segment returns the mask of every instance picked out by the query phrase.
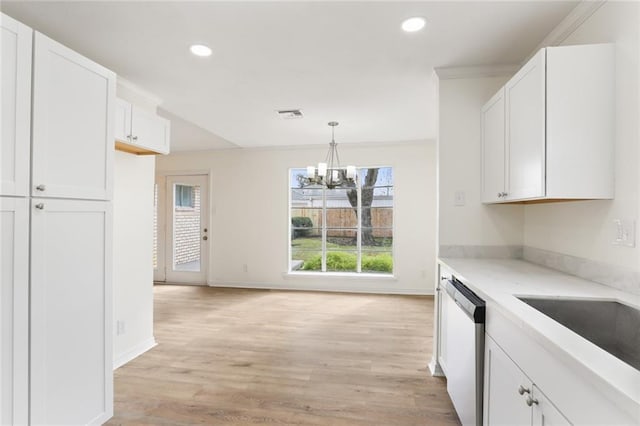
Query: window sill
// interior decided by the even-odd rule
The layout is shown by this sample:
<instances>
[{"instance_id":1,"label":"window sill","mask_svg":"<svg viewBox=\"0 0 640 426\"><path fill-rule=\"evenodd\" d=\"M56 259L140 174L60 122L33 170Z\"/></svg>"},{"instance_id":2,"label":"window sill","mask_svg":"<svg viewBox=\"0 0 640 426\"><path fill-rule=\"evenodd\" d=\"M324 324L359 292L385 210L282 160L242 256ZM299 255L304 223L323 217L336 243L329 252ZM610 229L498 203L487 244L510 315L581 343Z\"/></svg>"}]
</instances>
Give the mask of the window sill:
<instances>
[{"instance_id":1,"label":"window sill","mask_svg":"<svg viewBox=\"0 0 640 426\"><path fill-rule=\"evenodd\" d=\"M361 273L335 272L300 272L292 271L290 272L284 272L283 277L287 279L298 278L302 278L319 279L328 278L330 279L337 278L353 280L370 280L397 281L397 277L395 275L387 274Z\"/></svg>"}]
</instances>

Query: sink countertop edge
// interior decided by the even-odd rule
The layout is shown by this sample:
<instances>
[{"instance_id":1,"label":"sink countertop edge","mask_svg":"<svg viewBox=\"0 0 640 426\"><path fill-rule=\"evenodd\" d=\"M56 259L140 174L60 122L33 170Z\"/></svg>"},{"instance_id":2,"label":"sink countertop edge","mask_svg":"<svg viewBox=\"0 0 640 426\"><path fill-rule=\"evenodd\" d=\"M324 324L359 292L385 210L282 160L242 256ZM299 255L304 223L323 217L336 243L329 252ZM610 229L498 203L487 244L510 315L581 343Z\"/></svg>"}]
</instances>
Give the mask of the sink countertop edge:
<instances>
[{"instance_id":1,"label":"sink countertop edge","mask_svg":"<svg viewBox=\"0 0 640 426\"><path fill-rule=\"evenodd\" d=\"M604 391L614 391L623 399L621 408L630 413L640 413L640 372L577 334L571 330L518 299L518 296L591 299L619 301L640 310L640 296L615 289L522 260L502 259L439 258L438 262L450 269L456 277L487 302L488 306L498 309L500 313L512 321L530 337L550 352L577 366L594 384Z\"/></svg>"}]
</instances>

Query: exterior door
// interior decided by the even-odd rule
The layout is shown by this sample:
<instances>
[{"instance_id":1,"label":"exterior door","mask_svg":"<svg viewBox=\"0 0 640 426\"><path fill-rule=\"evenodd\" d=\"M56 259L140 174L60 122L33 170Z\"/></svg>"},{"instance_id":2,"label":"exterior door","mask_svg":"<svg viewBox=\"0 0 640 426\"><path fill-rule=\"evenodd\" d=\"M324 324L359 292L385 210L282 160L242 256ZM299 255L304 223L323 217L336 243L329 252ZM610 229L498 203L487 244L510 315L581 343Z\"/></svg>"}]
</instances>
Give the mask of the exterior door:
<instances>
[{"instance_id":1,"label":"exterior door","mask_svg":"<svg viewBox=\"0 0 640 426\"><path fill-rule=\"evenodd\" d=\"M207 278L208 252L210 233L208 222L208 175L184 175L182 176L167 176L165 188L165 246L164 261L165 281L171 283L207 285Z\"/></svg>"}]
</instances>

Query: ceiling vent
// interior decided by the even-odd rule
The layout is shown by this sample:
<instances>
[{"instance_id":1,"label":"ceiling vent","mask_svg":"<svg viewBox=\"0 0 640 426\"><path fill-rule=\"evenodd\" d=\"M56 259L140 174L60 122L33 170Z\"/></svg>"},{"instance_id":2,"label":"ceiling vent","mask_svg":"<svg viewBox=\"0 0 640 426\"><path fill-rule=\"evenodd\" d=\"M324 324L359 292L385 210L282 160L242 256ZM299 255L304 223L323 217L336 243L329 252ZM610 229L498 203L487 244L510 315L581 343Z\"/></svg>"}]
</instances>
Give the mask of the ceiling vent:
<instances>
[{"instance_id":1,"label":"ceiling vent","mask_svg":"<svg viewBox=\"0 0 640 426\"><path fill-rule=\"evenodd\" d=\"M280 118L285 119L296 119L303 118L303 114L301 110L297 109L294 109L290 110L279 110L277 111Z\"/></svg>"}]
</instances>

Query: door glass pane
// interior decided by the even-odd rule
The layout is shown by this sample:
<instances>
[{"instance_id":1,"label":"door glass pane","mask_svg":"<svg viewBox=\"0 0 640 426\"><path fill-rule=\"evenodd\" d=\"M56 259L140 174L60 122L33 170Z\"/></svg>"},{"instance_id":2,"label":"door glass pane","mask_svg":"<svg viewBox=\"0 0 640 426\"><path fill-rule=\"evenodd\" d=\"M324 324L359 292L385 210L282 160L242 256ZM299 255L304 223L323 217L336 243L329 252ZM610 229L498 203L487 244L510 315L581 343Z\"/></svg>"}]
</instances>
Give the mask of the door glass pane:
<instances>
[{"instance_id":1,"label":"door glass pane","mask_svg":"<svg viewBox=\"0 0 640 426\"><path fill-rule=\"evenodd\" d=\"M157 182L154 186L154 199L153 222L153 266L154 270L158 268L158 186Z\"/></svg>"},{"instance_id":2,"label":"door glass pane","mask_svg":"<svg viewBox=\"0 0 640 426\"><path fill-rule=\"evenodd\" d=\"M199 272L201 268L201 224L200 201L200 186L187 184L173 184L173 233L173 271Z\"/></svg>"}]
</instances>

